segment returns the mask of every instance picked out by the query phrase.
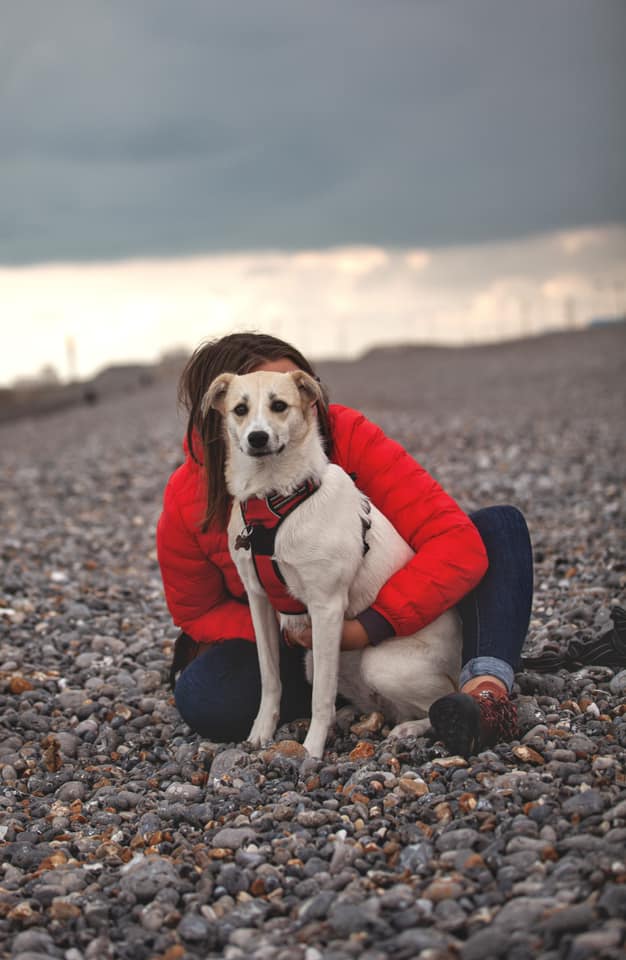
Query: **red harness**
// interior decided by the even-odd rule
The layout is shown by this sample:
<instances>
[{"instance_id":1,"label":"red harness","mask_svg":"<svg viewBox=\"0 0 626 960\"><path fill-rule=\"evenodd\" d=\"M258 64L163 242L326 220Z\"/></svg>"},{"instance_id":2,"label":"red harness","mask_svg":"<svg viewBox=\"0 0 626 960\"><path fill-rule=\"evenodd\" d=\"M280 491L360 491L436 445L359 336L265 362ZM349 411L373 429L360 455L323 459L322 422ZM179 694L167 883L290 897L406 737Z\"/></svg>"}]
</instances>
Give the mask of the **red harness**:
<instances>
[{"instance_id":1,"label":"red harness","mask_svg":"<svg viewBox=\"0 0 626 960\"><path fill-rule=\"evenodd\" d=\"M317 480L310 478L288 496L273 494L265 498L252 498L239 504L246 531L235 540L235 548L251 549L253 562L260 584L266 592L274 609L285 614L301 614L306 612L306 607L288 592L285 580L277 563L273 558L276 536L281 523L303 502L316 492L322 484Z\"/></svg>"}]
</instances>

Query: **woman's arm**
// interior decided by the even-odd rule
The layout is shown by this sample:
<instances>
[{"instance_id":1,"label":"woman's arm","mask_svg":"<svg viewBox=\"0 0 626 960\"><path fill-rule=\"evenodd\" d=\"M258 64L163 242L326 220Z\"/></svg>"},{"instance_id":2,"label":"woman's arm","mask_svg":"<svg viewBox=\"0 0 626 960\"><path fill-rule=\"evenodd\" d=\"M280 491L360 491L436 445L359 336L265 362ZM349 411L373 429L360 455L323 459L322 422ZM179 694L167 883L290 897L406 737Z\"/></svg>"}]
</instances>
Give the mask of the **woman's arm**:
<instances>
[{"instance_id":1,"label":"woman's arm","mask_svg":"<svg viewBox=\"0 0 626 960\"><path fill-rule=\"evenodd\" d=\"M415 556L385 584L370 609L390 624L390 633L406 635L417 631L454 605L478 583L487 569L486 551L476 528L456 503L424 469L397 443L385 436L381 429L354 410L335 406L331 408L333 421L334 460L355 477L356 484L385 515L415 552Z\"/></svg>"},{"instance_id":2,"label":"woman's arm","mask_svg":"<svg viewBox=\"0 0 626 960\"><path fill-rule=\"evenodd\" d=\"M180 505L181 490L183 485L181 476L177 470L168 483L164 495L163 510L157 526L157 550L167 605L175 624L197 642L215 642L236 637L253 640L254 636L249 607L233 599L226 591L221 571L202 552L195 537L185 522Z\"/></svg>"}]
</instances>

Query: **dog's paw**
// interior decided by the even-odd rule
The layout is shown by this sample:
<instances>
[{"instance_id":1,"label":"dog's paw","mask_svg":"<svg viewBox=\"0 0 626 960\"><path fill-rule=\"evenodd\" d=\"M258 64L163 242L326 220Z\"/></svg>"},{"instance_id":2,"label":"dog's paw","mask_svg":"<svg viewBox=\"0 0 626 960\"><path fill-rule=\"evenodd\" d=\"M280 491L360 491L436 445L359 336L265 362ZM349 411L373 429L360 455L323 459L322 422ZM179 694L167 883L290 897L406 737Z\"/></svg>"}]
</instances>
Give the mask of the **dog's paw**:
<instances>
[{"instance_id":1,"label":"dog's paw","mask_svg":"<svg viewBox=\"0 0 626 960\"><path fill-rule=\"evenodd\" d=\"M271 741L274 735L276 727L276 721L272 718L268 718L257 717L247 738L247 742L251 744L253 748L257 749Z\"/></svg>"},{"instance_id":2,"label":"dog's paw","mask_svg":"<svg viewBox=\"0 0 626 960\"><path fill-rule=\"evenodd\" d=\"M403 739L410 737L419 737L424 736L431 726L428 718L417 720L412 720L403 722L394 726L388 735L389 738Z\"/></svg>"},{"instance_id":3,"label":"dog's paw","mask_svg":"<svg viewBox=\"0 0 626 960\"><path fill-rule=\"evenodd\" d=\"M309 756L314 759L321 759L323 756L328 732L327 728L315 728L312 723L303 745Z\"/></svg>"}]
</instances>

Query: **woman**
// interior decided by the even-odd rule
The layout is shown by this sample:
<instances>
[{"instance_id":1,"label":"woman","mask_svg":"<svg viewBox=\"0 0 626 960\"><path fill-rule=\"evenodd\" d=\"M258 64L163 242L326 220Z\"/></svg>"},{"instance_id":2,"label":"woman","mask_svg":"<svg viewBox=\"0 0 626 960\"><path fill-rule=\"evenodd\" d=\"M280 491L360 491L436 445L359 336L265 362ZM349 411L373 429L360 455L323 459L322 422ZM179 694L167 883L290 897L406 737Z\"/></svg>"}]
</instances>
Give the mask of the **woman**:
<instances>
[{"instance_id":1,"label":"woman","mask_svg":"<svg viewBox=\"0 0 626 960\"><path fill-rule=\"evenodd\" d=\"M459 692L440 699L431 707L430 718L437 736L451 752L466 754L516 736L516 710L509 696L529 620L532 595L532 557L528 531L522 515L513 507L488 507L468 517L412 457L357 411L324 402L317 405L319 427L329 458L343 467L414 549L416 555L384 585L374 604L355 620L344 620L341 649L356 649L415 632L456 604L463 623L463 666ZM219 413L201 417L201 401L211 381L221 373L301 369L316 376L310 364L295 347L269 335L241 333L204 344L194 352L181 376L179 398L188 411L184 464L169 479L157 531L157 545L167 604L180 631L170 678L175 685L175 699L181 715L193 730L214 741L237 741L246 738L260 703L260 680L252 623L245 593L229 554L226 530L231 501L224 482L225 449ZM281 645L282 702L281 723L310 714L310 688L304 678L301 646ZM311 643L306 634L301 644Z\"/></svg>"}]
</instances>

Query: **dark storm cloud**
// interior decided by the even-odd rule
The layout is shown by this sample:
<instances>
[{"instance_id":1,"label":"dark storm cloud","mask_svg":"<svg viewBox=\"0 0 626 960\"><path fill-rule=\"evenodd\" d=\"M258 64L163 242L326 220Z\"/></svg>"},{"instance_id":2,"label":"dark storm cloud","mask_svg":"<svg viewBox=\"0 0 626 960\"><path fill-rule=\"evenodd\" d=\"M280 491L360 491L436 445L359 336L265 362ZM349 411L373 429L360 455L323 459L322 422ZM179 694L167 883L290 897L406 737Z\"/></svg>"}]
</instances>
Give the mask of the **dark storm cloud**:
<instances>
[{"instance_id":1,"label":"dark storm cloud","mask_svg":"<svg viewBox=\"0 0 626 960\"><path fill-rule=\"evenodd\" d=\"M22 2L4 8L0 56L0 261L18 263L49 259L86 259L247 248L296 248L354 243L427 246L486 241L549 229L626 220L624 74L626 6L621 0L431 0L294 4L292 0L217 3L185 0Z\"/></svg>"}]
</instances>

